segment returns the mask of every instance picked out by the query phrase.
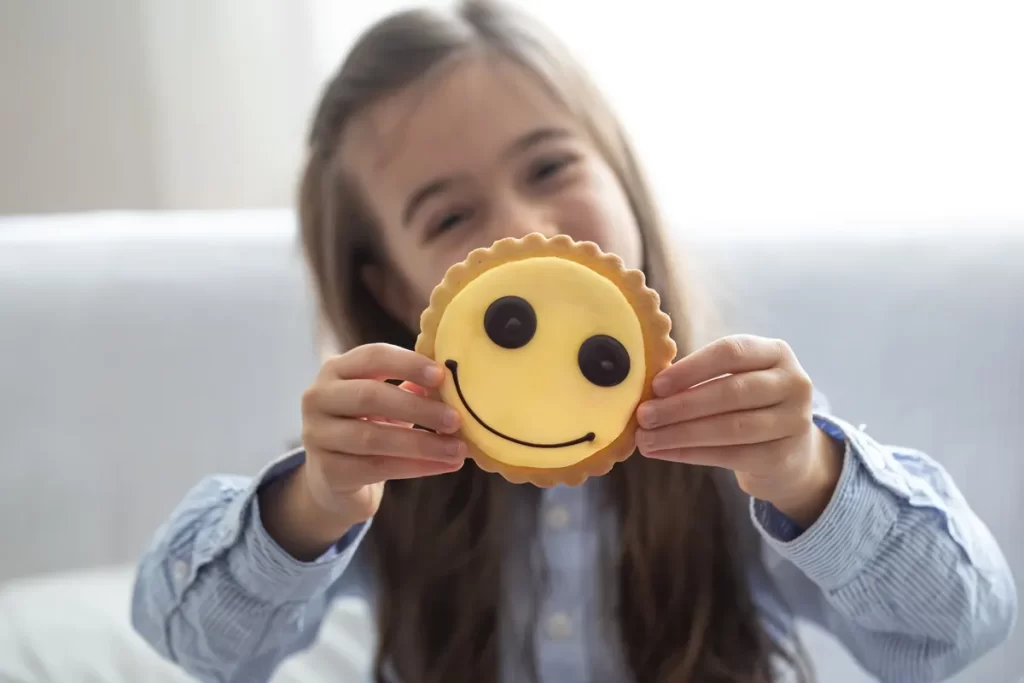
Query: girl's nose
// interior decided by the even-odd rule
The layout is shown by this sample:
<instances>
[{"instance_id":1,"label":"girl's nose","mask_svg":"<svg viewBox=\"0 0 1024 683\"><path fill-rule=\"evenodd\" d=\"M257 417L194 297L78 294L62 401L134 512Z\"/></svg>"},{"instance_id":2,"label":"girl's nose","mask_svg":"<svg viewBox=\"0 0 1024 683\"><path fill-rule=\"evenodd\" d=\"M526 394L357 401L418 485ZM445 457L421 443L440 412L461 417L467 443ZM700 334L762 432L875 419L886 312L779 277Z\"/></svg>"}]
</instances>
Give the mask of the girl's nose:
<instances>
[{"instance_id":1,"label":"girl's nose","mask_svg":"<svg viewBox=\"0 0 1024 683\"><path fill-rule=\"evenodd\" d=\"M499 215L493 223L492 228L495 240L508 237L521 238L532 233L540 233L549 238L558 235L561 231L556 223L542 211L534 210L520 206L515 209L506 211Z\"/></svg>"},{"instance_id":2,"label":"girl's nose","mask_svg":"<svg viewBox=\"0 0 1024 683\"><path fill-rule=\"evenodd\" d=\"M540 221L528 226L523 226L530 228L521 235L517 235L517 237L532 233L540 233L549 238L560 234L561 230L552 221Z\"/></svg>"}]
</instances>

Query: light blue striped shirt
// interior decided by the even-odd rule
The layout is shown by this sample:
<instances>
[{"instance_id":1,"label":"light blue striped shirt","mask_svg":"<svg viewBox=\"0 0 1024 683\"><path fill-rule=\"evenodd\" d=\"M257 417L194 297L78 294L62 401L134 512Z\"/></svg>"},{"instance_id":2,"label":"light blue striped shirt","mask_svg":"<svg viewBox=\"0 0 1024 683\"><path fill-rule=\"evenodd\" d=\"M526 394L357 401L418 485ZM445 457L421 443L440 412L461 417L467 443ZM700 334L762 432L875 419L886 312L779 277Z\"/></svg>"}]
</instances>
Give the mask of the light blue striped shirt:
<instances>
[{"instance_id":1,"label":"light blue striped shirt","mask_svg":"<svg viewBox=\"0 0 1024 683\"><path fill-rule=\"evenodd\" d=\"M1016 619L1017 597L1009 567L988 529L972 512L945 470L921 452L882 446L864 432L836 418L816 412L817 426L846 444L842 473L832 500L816 523L802 532L769 505L751 500L750 520L763 539L765 566L750 572L753 595L769 633L784 644L791 638L796 617L816 622L836 636L865 669L885 683L914 683L944 680L1008 637ZM360 547L370 523L358 526L319 560L305 564L290 557L270 538L260 521L256 491L266 482L296 467L305 455L300 451L284 456L256 478L215 476L204 479L184 498L140 562L131 611L134 627L156 650L204 682L255 683L267 681L285 658L312 645L330 602L343 595L374 601L373 578ZM596 567L600 535L610 528L607 511L597 509L599 478L578 487L556 487L543 491L539 543L546 562L547 589L536 620L514 606L532 579L528 570L506 572L502 636L520 639L533 629L540 680L553 683L630 680L616 643L608 643L601 619L587 611L599 602ZM503 681L523 680L517 649L503 648ZM521 558L508 557L510 569Z\"/></svg>"}]
</instances>

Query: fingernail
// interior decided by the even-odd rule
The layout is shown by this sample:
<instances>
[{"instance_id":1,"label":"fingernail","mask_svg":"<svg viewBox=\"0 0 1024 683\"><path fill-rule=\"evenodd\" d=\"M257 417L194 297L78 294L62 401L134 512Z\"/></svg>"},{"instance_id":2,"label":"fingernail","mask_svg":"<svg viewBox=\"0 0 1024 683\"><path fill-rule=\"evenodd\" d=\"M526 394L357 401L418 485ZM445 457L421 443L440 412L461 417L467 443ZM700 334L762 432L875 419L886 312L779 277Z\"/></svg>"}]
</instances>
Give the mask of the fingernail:
<instances>
[{"instance_id":1,"label":"fingernail","mask_svg":"<svg viewBox=\"0 0 1024 683\"><path fill-rule=\"evenodd\" d=\"M425 369L423 374L426 381L430 384L438 384L444 379L444 371L438 365L430 365Z\"/></svg>"},{"instance_id":2,"label":"fingernail","mask_svg":"<svg viewBox=\"0 0 1024 683\"><path fill-rule=\"evenodd\" d=\"M652 388L655 393L659 395L663 395L671 389L669 378L662 376L657 376L652 383Z\"/></svg>"},{"instance_id":3,"label":"fingernail","mask_svg":"<svg viewBox=\"0 0 1024 683\"><path fill-rule=\"evenodd\" d=\"M464 444L460 441L454 440L447 443L445 449L447 454L453 457L464 457Z\"/></svg>"},{"instance_id":4,"label":"fingernail","mask_svg":"<svg viewBox=\"0 0 1024 683\"><path fill-rule=\"evenodd\" d=\"M442 423L445 428L449 430L453 430L457 428L459 423L459 415L454 409L446 408L443 413L442 418Z\"/></svg>"},{"instance_id":5,"label":"fingernail","mask_svg":"<svg viewBox=\"0 0 1024 683\"><path fill-rule=\"evenodd\" d=\"M642 449L650 449L654 444L654 436L652 432L644 429L639 429L636 433L637 446Z\"/></svg>"},{"instance_id":6,"label":"fingernail","mask_svg":"<svg viewBox=\"0 0 1024 683\"><path fill-rule=\"evenodd\" d=\"M655 407L649 403L645 403L638 408L637 413L638 422L645 427L652 427L656 425L657 417L657 411Z\"/></svg>"}]
</instances>

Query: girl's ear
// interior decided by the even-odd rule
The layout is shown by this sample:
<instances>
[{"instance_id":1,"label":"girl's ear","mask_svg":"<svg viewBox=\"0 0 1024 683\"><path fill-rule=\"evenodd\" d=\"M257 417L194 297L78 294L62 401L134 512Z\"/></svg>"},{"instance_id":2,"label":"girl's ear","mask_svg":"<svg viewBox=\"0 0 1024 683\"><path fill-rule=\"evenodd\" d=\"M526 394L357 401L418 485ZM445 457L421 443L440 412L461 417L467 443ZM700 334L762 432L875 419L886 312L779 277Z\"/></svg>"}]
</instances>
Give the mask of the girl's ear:
<instances>
[{"instance_id":1,"label":"girl's ear","mask_svg":"<svg viewBox=\"0 0 1024 683\"><path fill-rule=\"evenodd\" d=\"M407 326L411 330L418 329L418 317L419 313L412 301L409 288L401 277L391 274L386 274L384 269L377 265L364 265L359 275L364 284L381 307L396 320Z\"/></svg>"}]
</instances>

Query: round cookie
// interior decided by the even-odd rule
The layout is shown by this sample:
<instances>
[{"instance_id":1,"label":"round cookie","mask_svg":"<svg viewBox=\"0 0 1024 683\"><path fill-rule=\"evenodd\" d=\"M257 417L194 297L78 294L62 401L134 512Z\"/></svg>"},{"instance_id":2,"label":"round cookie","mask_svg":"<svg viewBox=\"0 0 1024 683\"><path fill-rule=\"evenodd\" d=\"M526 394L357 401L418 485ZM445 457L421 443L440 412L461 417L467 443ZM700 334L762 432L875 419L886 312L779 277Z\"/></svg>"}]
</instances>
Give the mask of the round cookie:
<instances>
[{"instance_id":1,"label":"round cookie","mask_svg":"<svg viewBox=\"0 0 1024 683\"><path fill-rule=\"evenodd\" d=\"M521 239L509 238L470 253L466 260L451 267L434 291L423 315L416 350L448 368L439 396L462 416L462 436L468 443L471 456L483 470L500 474L513 483L580 485L587 477L601 475L633 453L637 405L651 396L651 379L672 362L677 349L669 334L672 322L660 309L658 295L646 286L642 271L626 269L619 257L602 253L594 242L575 242L565 235L551 238L535 233Z\"/></svg>"}]
</instances>

